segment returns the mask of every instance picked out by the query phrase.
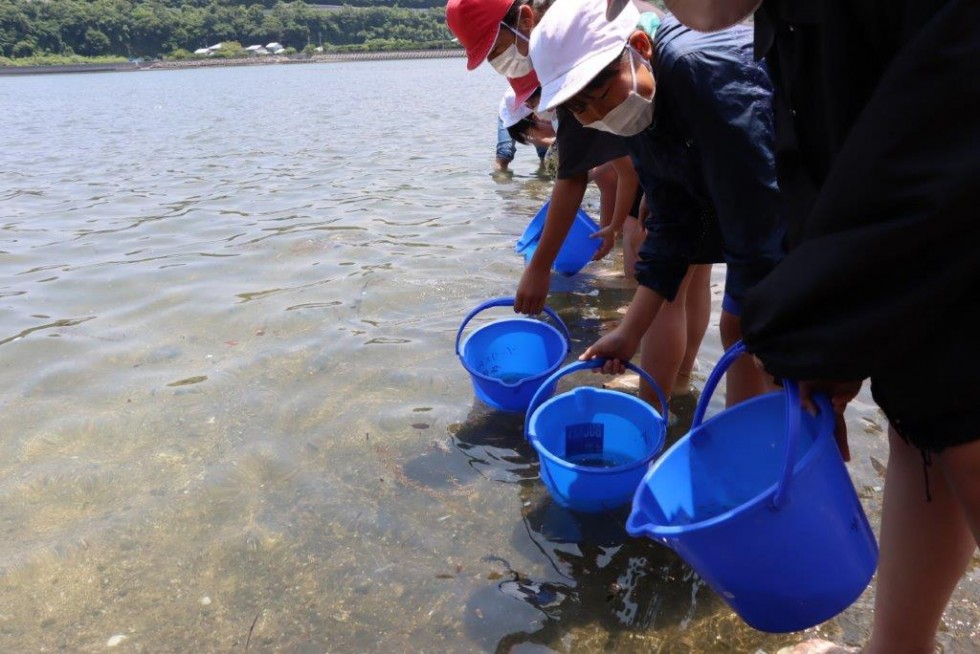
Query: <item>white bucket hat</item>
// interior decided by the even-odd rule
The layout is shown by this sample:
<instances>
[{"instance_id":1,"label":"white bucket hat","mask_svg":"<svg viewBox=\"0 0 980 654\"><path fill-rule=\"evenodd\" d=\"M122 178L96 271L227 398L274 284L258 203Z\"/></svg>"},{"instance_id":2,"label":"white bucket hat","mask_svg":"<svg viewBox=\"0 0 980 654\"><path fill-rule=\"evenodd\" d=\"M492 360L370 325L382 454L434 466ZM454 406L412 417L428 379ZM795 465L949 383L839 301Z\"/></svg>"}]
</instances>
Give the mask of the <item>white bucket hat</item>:
<instances>
[{"instance_id":1,"label":"white bucket hat","mask_svg":"<svg viewBox=\"0 0 980 654\"><path fill-rule=\"evenodd\" d=\"M563 103L580 91L623 51L629 37L636 28L640 15L635 6L627 4L612 21L606 18L607 0L557 0L548 10L533 31L530 38L530 55L542 89L539 108L551 109Z\"/></svg>"}]
</instances>

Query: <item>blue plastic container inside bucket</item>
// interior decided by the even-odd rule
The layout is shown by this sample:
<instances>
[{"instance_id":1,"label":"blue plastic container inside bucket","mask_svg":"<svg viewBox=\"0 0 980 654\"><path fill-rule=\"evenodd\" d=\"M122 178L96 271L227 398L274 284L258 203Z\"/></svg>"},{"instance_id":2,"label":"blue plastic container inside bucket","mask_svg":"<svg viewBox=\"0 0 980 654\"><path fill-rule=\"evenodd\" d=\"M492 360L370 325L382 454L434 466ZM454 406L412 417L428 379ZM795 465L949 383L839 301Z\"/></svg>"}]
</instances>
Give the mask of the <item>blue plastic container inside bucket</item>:
<instances>
[{"instance_id":1,"label":"blue plastic container inside bucket","mask_svg":"<svg viewBox=\"0 0 980 654\"><path fill-rule=\"evenodd\" d=\"M576 274L590 261L601 245L602 240L589 237L600 229L597 225L583 210L579 209L553 265L553 269L562 275L569 276ZM530 261L538 245L543 230L550 200L544 205L530 222L515 245L515 252L524 256L526 265Z\"/></svg>"},{"instance_id":2,"label":"blue plastic container inside bucket","mask_svg":"<svg viewBox=\"0 0 980 654\"><path fill-rule=\"evenodd\" d=\"M546 307L544 311L557 325L559 329L539 320L524 318L513 318L495 321L477 328L461 343L464 329L476 315L492 307L514 306L515 298L505 297L486 301L471 311L462 322L456 335L456 353L463 366L470 375L476 396L491 407L505 411L524 411L546 378L557 370L570 351L569 336L566 326L552 310Z\"/></svg>"},{"instance_id":3,"label":"blue plastic container inside bucket","mask_svg":"<svg viewBox=\"0 0 980 654\"><path fill-rule=\"evenodd\" d=\"M759 396L728 409L702 423L709 399L726 369L745 351L740 343L725 354L709 378L695 412L691 430L653 465L637 490L626 529L633 535L645 535L674 549L750 626L762 631L780 633L806 629L834 617L859 597L871 580L877 564L878 546L833 438L834 416L825 397L815 396L820 411L816 418L802 411L797 383L785 381L785 392Z\"/></svg>"},{"instance_id":4,"label":"blue plastic container inside bucket","mask_svg":"<svg viewBox=\"0 0 980 654\"><path fill-rule=\"evenodd\" d=\"M577 371L601 367L603 359L595 359L566 366L547 379L530 403L525 423L525 434L539 455L541 478L556 503L571 510L592 513L618 508L629 502L652 461L663 448L666 436L666 421L652 406L639 398L618 391L589 387L580 387L544 401L561 377ZM628 363L629 368L639 373L657 393L663 407L667 407L666 398L654 380L639 368Z\"/></svg>"}]
</instances>

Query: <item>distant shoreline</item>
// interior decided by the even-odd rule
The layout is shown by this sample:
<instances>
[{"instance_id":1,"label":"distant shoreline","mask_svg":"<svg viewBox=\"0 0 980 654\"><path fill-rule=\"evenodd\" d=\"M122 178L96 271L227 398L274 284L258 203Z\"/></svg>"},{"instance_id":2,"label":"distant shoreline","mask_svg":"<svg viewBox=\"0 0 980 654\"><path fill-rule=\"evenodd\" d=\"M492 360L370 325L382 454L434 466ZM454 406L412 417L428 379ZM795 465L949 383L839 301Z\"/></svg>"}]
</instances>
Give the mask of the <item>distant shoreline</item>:
<instances>
[{"instance_id":1,"label":"distant shoreline","mask_svg":"<svg viewBox=\"0 0 980 654\"><path fill-rule=\"evenodd\" d=\"M128 62L55 65L11 66L0 66L0 76L51 74L148 71L155 70L174 70L217 67L290 64L327 63L339 62L447 58L464 57L464 50L460 49L446 50L379 51L373 52L349 52L312 55L274 56L252 57L237 59L160 60L140 63Z\"/></svg>"}]
</instances>

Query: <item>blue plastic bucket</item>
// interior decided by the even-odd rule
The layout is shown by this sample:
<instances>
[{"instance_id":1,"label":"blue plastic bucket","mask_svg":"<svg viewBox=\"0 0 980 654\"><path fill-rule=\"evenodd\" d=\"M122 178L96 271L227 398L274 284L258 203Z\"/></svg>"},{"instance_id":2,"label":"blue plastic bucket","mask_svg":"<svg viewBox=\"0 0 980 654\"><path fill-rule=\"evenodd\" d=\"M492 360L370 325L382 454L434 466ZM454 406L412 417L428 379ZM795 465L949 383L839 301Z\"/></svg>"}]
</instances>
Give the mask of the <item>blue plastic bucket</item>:
<instances>
[{"instance_id":1,"label":"blue plastic bucket","mask_svg":"<svg viewBox=\"0 0 980 654\"><path fill-rule=\"evenodd\" d=\"M462 322L456 337L456 353L463 366L470 375L476 396L491 407L505 411L524 411L546 378L558 369L570 350L569 335L566 326L552 310L546 307L543 311L555 321L561 331L542 321L525 318L505 319L486 324L473 331L465 341L461 343L463 331L472 318L488 308L514 305L514 297L488 300L471 311Z\"/></svg>"},{"instance_id":2,"label":"blue plastic bucket","mask_svg":"<svg viewBox=\"0 0 980 654\"><path fill-rule=\"evenodd\" d=\"M592 258L601 245L601 240L589 237L600 229L597 225L583 210L579 209L553 265L555 271L566 276L571 276L579 272ZM515 252L524 256L525 264L529 263L538 245L543 230L550 201L547 201L528 225L515 245Z\"/></svg>"},{"instance_id":3,"label":"blue plastic bucket","mask_svg":"<svg viewBox=\"0 0 980 654\"><path fill-rule=\"evenodd\" d=\"M552 393L559 378L576 371L601 367L603 359L570 364L546 380L531 402L526 419L525 434L539 455L541 478L556 503L571 510L592 513L614 509L629 502L653 459L663 448L666 436L666 421L651 405L633 396L617 391L588 387L580 387L544 401L547 393ZM639 368L628 363L629 368L639 373L656 391L663 407L667 406L666 399L654 380Z\"/></svg>"},{"instance_id":4,"label":"blue plastic bucket","mask_svg":"<svg viewBox=\"0 0 980 654\"><path fill-rule=\"evenodd\" d=\"M695 412L691 431L669 449L651 468L637 490L626 529L635 536L645 535L673 549L751 626L762 631L780 633L806 629L836 616L862 594L872 577L877 564L878 546L833 438L834 416L827 398L815 396L820 411L816 418L802 411L797 383L785 381L785 393L771 393L743 402L702 423L707 404L722 374L744 350L740 343L727 352L709 378Z\"/></svg>"}]
</instances>

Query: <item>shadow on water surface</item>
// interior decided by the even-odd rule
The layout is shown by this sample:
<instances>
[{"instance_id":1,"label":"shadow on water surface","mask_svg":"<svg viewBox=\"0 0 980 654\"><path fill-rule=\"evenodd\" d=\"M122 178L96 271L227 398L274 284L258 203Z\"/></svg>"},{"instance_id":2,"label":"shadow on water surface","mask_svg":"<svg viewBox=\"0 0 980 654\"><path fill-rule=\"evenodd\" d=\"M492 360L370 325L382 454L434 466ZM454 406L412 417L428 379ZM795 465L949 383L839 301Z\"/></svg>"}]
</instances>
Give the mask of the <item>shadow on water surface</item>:
<instances>
[{"instance_id":1,"label":"shadow on water surface","mask_svg":"<svg viewBox=\"0 0 980 654\"><path fill-rule=\"evenodd\" d=\"M644 540L631 538L623 528L630 508L599 514L578 513L557 505L537 481L522 482L521 494L525 506L512 534L512 546L531 560L544 559L547 563L543 570L528 574L503 558L490 555L484 559L496 568L490 584L472 594L465 608L465 628L468 636L485 650L503 653L532 644L564 651L570 648L569 635L583 630L603 632L606 648L631 633L641 633L655 629L684 629L701 604L711 607L718 599L700 592L703 584L672 551Z\"/></svg>"},{"instance_id":2,"label":"shadow on water surface","mask_svg":"<svg viewBox=\"0 0 980 654\"><path fill-rule=\"evenodd\" d=\"M689 621L698 605L701 583L682 561L669 550L629 536L623 527L629 512L628 507L598 515L580 514L561 507L539 489L528 489L536 496L525 509L512 537L518 549L536 548L547 559L552 569L537 579L512 569L505 561L498 562L504 577L495 587L475 593L467 608L467 630L480 641L479 623L471 618L488 613L487 605L502 604L512 606L517 600L536 612L532 619L499 637L493 648L496 652L510 652L518 645L532 643L560 649L570 646L566 635L585 629L602 631L607 644L615 643L623 634L685 625Z\"/></svg>"},{"instance_id":3,"label":"shadow on water surface","mask_svg":"<svg viewBox=\"0 0 980 654\"><path fill-rule=\"evenodd\" d=\"M482 476L490 480L512 483L524 480L536 480L538 472L533 449L523 436L524 415L517 413L508 413L496 411L476 401L466 421L450 427L456 449L464 455L468 465Z\"/></svg>"},{"instance_id":4,"label":"shadow on water surface","mask_svg":"<svg viewBox=\"0 0 980 654\"><path fill-rule=\"evenodd\" d=\"M624 529L630 506L607 512L587 515L557 505L538 478L537 454L523 436L524 414L500 413L476 401L465 422L450 427L456 449L465 456L469 466L488 480L518 484L522 507L520 518L513 528L510 545L522 558L516 564L492 553L482 558L491 568L487 584L470 595L464 609L464 633L483 650L498 652L599 650L617 647L632 636L656 630L683 631L695 616L704 616L718 611L721 603L682 560L670 550L645 539L632 538ZM697 395L679 397L673 406L680 419L669 431L669 442L676 441L689 425ZM594 325L569 325L572 333L594 332ZM598 633L601 641L585 646L581 635ZM579 375L579 383L593 383L589 375ZM537 562L525 569L526 561Z\"/></svg>"}]
</instances>

